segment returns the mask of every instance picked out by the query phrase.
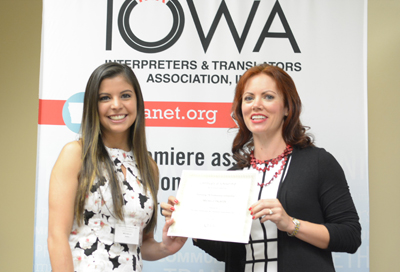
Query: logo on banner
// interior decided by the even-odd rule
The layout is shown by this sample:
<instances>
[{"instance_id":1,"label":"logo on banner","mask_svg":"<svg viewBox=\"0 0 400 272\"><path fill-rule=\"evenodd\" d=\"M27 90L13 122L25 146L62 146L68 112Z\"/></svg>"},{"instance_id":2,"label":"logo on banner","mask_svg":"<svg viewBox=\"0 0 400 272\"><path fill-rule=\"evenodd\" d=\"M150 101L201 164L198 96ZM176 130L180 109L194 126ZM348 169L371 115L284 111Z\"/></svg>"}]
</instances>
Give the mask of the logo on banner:
<instances>
[{"instance_id":1,"label":"logo on banner","mask_svg":"<svg viewBox=\"0 0 400 272\"><path fill-rule=\"evenodd\" d=\"M183 31L185 23L185 16L179 0L170 0L165 4L166 0L162 1L164 7L168 7L172 15L172 27L166 36L157 41L147 41L140 38L134 32L130 20L132 16L132 12L143 0L139 0L139 4L136 0L126 0L122 5L119 11L118 20L118 26L120 34L126 44L138 51L145 53L155 53L163 51L174 45L180 37ZM252 23L259 7L260 0L254 0L246 21L243 31L239 34L226 2L222 0L209 30L206 34L194 3L193 0L186 0L192 18L198 35L204 51L206 53L212 40L220 21L224 17L231 33L238 51L240 53L251 28ZM298 45L282 8L278 1L276 1L261 32L252 52L259 52L266 38L279 38L288 39L292 48L295 53L301 53L300 49ZM113 0L108 0L107 17L106 46L106 50L112 50ZM270 29L274 20L278 18L284 30L283 32L271 32ZM147 27L146 24L139 24L143 27ZM164 22L156 22L161 25Z\"/></svg>"},{"instance_id":2,"label":"logo on banner","mask_svg":"<svg viewBox=\"0 0 400 272\"><path fill-rule=\"evenodd\" d=\"M66 101L63 107L62 112L63 119L66 126L72 131L76 133L79 133L82 117L83 110L84 92L80 92L73 95Z\"/></svg>"},{"instance_id":3,"label":"logo on banner","mask_svg":"<svg viewBox=\"0 0 400 272\"><path fill-rule=\"evenodd\" d=\"M170 0L166 5L172 13L173 19L173 23L172 27L170 31L165 37L158 41L154 42L143 41L134 34L130 25L129 20L131 16L132 11L138 4L136 0L126 0L122 6L119 13L118 20L118 24L120 33L125 42L130 46L136 50L142 52L147 53L151 53L160 52L165 50L170 47L178 40L182 33L184 26L184 22L185 20L183 11L179 1L175 0ZM165 0L162 1L165 3Z\"/></svg>"}]
</instances>

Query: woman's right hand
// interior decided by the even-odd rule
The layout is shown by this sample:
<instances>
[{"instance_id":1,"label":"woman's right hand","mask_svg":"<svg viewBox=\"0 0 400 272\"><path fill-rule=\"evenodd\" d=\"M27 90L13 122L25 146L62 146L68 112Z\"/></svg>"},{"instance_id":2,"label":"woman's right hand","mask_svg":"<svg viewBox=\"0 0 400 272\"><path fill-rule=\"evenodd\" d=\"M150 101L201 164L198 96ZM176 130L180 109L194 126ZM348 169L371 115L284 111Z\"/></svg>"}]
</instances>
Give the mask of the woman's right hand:
<instances>
[{"instance_id":1,"label":"woman's right hand","mask_svg":"<svg viewBox=\"0 0 400 272\"><path fill-rule=\"evenodd\" d=\"M171 219L172 213L175 209L174 206L180 202L173 196L170 196L168 199L168 203L164 203L164 202L160 205L162 209L162 215L165 216L166 221L170 219Z\"/></svg>"}]
</instances>

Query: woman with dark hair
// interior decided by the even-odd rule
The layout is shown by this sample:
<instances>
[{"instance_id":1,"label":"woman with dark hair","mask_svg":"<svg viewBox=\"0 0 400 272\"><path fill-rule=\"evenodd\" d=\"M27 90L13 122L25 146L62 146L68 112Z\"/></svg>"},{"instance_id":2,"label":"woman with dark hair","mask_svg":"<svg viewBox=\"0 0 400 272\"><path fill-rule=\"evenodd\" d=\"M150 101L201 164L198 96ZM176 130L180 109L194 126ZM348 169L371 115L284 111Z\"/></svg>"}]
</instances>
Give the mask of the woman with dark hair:
<instances>
[{"instance_id":1,"label":"woman with dark hair","mask_svg":"<svg viewBox=\"0 0 400 272\"><path fill-rule=\"evenodd\" d=\"M225 262L225 271L265 271L269 272L296 271L335 271L331 254L333 251L355 253L361 243L361 228L356 210L342 169L332 155L323 149L315 147L312 139L300 121L301 101L293 81L286 72L276 66L260 65L246 71L238 83L232 108L234 118L237 122L239 130L233 142L232 151L236 164L231 170L256 171L258 176L258 201L249 208L253 222L248 244L242 244L194 239L194 244L219 260ZM168 219L174 209L173 205L178 202L174 197L170 197L168 203L162 203L163 213Z\"/></svg>"},{"instance_id":2,"label":"woman with dark hair","mask_svg":"<svg viewBox=\"0 0 400 272\"><path fill-rule=\"evenodd\" d=\"M142 260L156 260L174 253L182 247L186 240L185 238L172 238L165 235L173 221L167 221L163 230L163 240L160 244L154 240L154 230L157 218L158 167L148 154L146 145L144 103L139 83L133 71L127 66L115 63L106 63L94 70L86 86L80 139L67 144L62 150L51 173L49 193L49 218L48 247L53 272L64 271L142 271Z\"/></svg>"}]
</instances>

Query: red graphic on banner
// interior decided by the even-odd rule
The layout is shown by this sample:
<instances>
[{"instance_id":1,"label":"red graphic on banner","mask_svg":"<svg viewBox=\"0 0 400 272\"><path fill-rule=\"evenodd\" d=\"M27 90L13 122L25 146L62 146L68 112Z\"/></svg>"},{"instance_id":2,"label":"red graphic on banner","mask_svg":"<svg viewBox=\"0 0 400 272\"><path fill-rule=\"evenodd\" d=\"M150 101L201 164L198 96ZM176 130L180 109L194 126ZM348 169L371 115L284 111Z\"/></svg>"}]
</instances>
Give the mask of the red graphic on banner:
<instances>
[{"instance_id":1,"label":"red graphic on banner","mask_svg":"<svg viewBox=\"0 0 400 272\"><path fill-rule=\"evenodd\" d=\"M63 107L66 101L64 100L45 100L39 99L39 109L38 124L41 125L65 125L62 114Z\"/></svg>"},{"instance_id":2,"label":"red graphic on banner","mask_svg":"<svg viewBox=\"0 0 400 272\"><path fill-rule=\"evenodd\" d=\"M203 127L226 128L232 128L236 126L230 115L231 111L231 103L215 103L193 102L145 102L145 108L146 126L169 127Z\"/></svg>"},{"instance_id":3,"label":"red graphic on banner","mask_svg":"<svg viewBox=\"0 0 400 272\"><path fill-rule=\"evenodd\" d=\"M146 126L151 127L187 127L218 128L234 128L236 126L231 117L231 103L217 103L195 102L145 102L145 110ZM65 125L62 114L63 108L66 101L64 100L47 100L39 99L39 116L38 125Z\"/></svg>"}]
</instances>

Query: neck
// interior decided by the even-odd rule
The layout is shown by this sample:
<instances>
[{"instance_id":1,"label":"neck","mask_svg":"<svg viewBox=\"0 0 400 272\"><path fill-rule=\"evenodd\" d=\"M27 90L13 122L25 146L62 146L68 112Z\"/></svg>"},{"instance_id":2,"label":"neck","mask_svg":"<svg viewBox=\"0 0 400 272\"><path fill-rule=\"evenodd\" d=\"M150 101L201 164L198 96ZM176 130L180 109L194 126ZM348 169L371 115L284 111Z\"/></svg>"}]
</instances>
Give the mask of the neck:
<instances>
[{"instance_id":1,"label":"neck","mask_svg":"<svg viewBox=\"0 0 400 272\"><path fill-rule=\"evenodd\" d=\"M116 148L121 149L125 151L130 151L130 148L128 142L128 136L125 134L114 134L110 135L105 133L101 133L103 134L101 135L104 145L110 148Z\"/></svg>"},{"instance_id":2,"label":"neck","mask_svg":"<svg viewBox=\"0 0 400 272\"><path fill-rule=\"evenodd\" d=\"M282 154L282 153L285 149L287 145L280 134L276 137L265 139L266 138L260 139L262 138L254 136L254 157L260 160L267 160L275 158Z\"/></svg>"}]
</instances>

